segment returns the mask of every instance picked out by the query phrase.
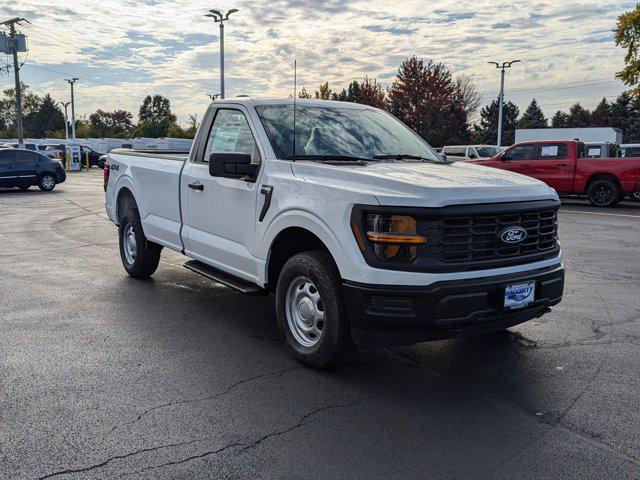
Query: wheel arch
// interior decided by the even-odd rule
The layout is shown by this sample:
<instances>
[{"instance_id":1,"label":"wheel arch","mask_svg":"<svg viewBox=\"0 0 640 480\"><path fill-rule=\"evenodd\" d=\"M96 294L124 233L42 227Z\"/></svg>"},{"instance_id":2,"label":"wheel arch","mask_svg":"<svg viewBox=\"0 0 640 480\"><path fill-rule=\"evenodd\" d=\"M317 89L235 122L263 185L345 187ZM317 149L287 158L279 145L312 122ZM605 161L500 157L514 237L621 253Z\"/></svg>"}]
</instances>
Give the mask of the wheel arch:
<instances>
[{"instance_id":1,"label":"wheel arch","mask_svg":"<svg viewBox=\"0 0 640 480\"><path fill-rule=\"evenodd\" d=\"M615 174L608 172L596 172L591 175L587 180L585 184L584 193L586 194L591 186L595 181L603 179L608 180L612 180L618 187L622 192L622 187L620 182L618 178Z\"/></svg>"},{"instance_id":2,"label":"wheel arch","mask_svg":"<svg viewBox=\"0 0 640 480\"><path fill-rule=\"evenodd\" d=\"M264 277L265 287L274 288L279 274L286 261L295 254L310 250L324 250L330 254L339 271L344 256L340 245L328 226L324 225L320 220L305 212L288 213L272 223L265 233L262 245L262 258L266 258Z\"/></svg>"}]
</instances>

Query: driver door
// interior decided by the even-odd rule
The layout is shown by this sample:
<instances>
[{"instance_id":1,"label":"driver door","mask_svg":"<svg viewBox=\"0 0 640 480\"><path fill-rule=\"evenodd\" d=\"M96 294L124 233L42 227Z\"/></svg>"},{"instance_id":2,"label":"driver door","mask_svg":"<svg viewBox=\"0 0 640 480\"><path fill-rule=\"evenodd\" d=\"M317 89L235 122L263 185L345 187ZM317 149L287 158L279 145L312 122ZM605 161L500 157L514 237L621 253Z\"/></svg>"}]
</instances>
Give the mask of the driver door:
<instances>
[{"instance_id":1,"label":"driver door","mask_svg":"<svg viewBox=\"0 0 640 480\"><path fill-rule=\"evenodd\" d=\"M255 140L256 136L243 109L219 108L214 113L214 119L209 130L205 149L198 149L192 161L188 162L183 172L181 186L186 207L183 236L187 255L226 272L254 282L258 279L253 256L257 201L257 182L241 178L227 178L210 176L209 161L211 153L242 153L252 155L252 163L260 163L261 155Z\"/></svg>"}]
</instances>

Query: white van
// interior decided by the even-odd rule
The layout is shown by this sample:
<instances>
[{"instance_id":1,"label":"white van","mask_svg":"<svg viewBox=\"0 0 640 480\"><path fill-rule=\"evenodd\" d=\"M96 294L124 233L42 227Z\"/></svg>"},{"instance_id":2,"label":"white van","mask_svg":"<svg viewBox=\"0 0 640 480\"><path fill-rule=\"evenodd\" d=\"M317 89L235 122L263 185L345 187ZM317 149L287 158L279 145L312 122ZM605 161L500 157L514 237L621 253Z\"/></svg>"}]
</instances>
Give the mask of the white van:
<instances>
[{"instance_id":1,"label":"white van","mask_svg":"<svg viewBox=\"0 0 640 480\"><path fill-rule=\"evenodd\" d=\"M501 151L500 147L493 145L460 145L456 146L444 146L441 153L454 160L465 160L483 158L491 158L497 155Z\"/></svg>"}]
</instances>

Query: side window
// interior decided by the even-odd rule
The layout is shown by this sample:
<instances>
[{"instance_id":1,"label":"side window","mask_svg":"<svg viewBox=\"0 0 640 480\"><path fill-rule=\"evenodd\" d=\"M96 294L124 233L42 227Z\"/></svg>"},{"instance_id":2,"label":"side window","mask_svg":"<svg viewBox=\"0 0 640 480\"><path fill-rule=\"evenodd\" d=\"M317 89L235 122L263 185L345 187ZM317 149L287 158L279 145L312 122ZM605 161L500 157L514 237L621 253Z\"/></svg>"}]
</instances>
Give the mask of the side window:
<instances>
[{"instance_id":1,"label":"side window","mask_svg":"<svg viewBox=\"0 0 640 480\"><path fill-rule=\"evenodd\" d=\"M259 163L259 155L253 135L245 116L240 110L220 109L217 113L210 132L203 161L208 163L210 154L215 153L240 153L252 155L252 163Z\"/></svg>"},{"instance_id":2,"label":"side window","mask_svg":"<svg viewBox=\"0 0 640 480\"><path fill-rule=\"evenodd\" d=\"M37 164L38 156L35 152L29 152L22 150L16 150L16 156L15 160L16 168L21 168L34 166Z\"/></svg>"},{"instance_id":3,"label":"side window","mask_svg":"<svg viewBox=\"0 0 640 480\"><path fill-rule=\"evenodd\" d=\"M15 151L8 149L0 150L0 166L4 169L8 169L13 168L13 164L15 156Z\"/></svg>"},{"instance_id":4,"label":"side window","mask_svg":"<svg viewBox=\"0 0 640 480\"><path fill-rule=\"evenodd\" d=\"M521 161L522 160L529 160L533 159L534 153L534 145L522 145L514 147L505 154L507 160Z\"/></svg>"},{"instance_id":5,"label":"side window","mask_svg":"<svg viewBox=\"0 0 640 480\"><path fill-rule=\"evenodd\" d=\"M567 144L562 143L560 144L540 144L539 147L538 158L543 160L548 159L562 159L567 157L568 149Z\"/></svg>"},{"instance_id":6,"label":"side window","mask_svg":"<svg viewBox=\"0 0 640 480\"><path fill-rule=\"evenodd\" d=\"M586 158L601 158L601 156L602 150L600 146L587 146L587 151Z\"/></svg>"}]
</instances>

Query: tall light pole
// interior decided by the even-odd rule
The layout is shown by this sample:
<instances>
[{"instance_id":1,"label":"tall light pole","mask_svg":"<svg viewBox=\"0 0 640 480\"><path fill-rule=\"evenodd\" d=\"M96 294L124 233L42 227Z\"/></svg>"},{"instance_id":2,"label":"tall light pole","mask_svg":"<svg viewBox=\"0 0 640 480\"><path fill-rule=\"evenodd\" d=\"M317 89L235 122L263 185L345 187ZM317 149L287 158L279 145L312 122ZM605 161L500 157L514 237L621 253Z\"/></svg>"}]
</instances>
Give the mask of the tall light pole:
<instances>
[{"instance_id":1,"label":"tall light pole","mask_svg":"<svg viewBox=\"0 0 640 480\"><path fill-rule=\"evenodd\" d=\"M488 62L489 64L493 64L497 68L501 70L501 84L499 98L499 110L498 125L497 146L501 147L502 140L503 120L503 114L504 92L505 70L513 65L512 64L520 62L522 60L515 60L508 62L503 62L501 65L497 62Z\"/></svg>"},{"instance_id":2,"label":"tall light pole","mask_svg":"<svg viewBox=\"0 0 640 480\"><path fill-rule=\"evenodd\" d=\"M216 10L208 10L211 13L204 15L208 17L214 18L214 22L219 23L220 35L220 94L221 100L225 98L224 68L224 22L229 19L230 15L238 11L238 9L230 9L223 15L220 11Z\"/></svg>"},{"instance_id":3,"label":"tall light pole","mask_svg":"<svg viewBox=\"0 0 640 480\"><path fill-rule=\"evenodd\" d=\"M72 141L74 144L76 140L75 127L75 114L74 91L74 85L77 80L79 80L80 79L75 77L71 79L66 79L66 81L70 84L71 90L71 100L72 122Z\"/></svg>"},{"instance_id":4,"label":"tall light pole","mask_svg":"<svg viewBox=\"0 0 640 480\"><path fill-rule=\"evenodd\" d=\"M69 140L68 129L68 116L67 109L69 105L72 102L68 101L70 102L58 102L64 107L65 125L65 136L67 144L68 144Z\"/></svg>"}]
</instances>

